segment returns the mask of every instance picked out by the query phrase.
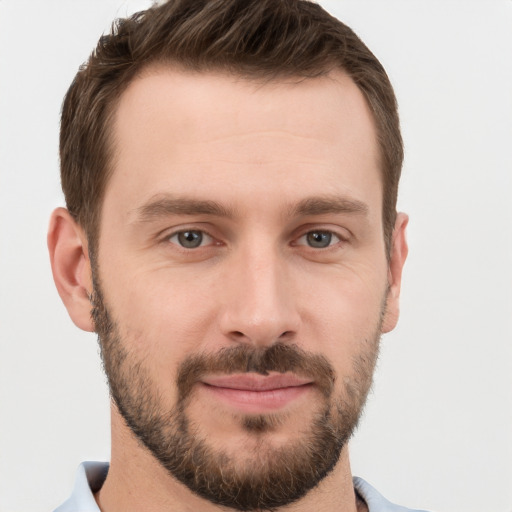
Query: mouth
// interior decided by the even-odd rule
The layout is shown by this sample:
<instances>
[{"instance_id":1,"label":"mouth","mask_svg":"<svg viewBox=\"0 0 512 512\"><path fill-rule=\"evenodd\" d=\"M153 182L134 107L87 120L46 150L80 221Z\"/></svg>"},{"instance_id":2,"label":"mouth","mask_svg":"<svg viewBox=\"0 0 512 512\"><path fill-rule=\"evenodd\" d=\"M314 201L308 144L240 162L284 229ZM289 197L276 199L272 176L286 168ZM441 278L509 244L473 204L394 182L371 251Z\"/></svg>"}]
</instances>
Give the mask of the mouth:
<instances>
[{"instance_id":1,"label":"mouth","mask_svg":"<svg viewBox=\"0 0 512 512\"><path fill-rule=\"evenodd\" d=\"M270 374L265 376L253 373L241 374L215 376L209 376L201 380L202 389L213 398L240 412L251 414L261 414L275 412L285 407L298 399L313 388L314 384L312 380L299 377L292 374Z\"/></svg>"}]
</instances>

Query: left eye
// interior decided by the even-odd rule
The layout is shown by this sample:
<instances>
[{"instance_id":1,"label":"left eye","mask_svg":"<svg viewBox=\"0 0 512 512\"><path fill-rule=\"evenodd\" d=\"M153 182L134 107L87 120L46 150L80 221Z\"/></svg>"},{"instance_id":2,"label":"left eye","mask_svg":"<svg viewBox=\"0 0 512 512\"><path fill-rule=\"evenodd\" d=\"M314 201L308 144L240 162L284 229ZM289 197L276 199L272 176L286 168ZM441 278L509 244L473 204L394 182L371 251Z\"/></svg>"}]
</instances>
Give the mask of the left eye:
<instances>
[{"instance_id":1,"label":"left eye","mask_svg":"<svg viewBox=\"0 0 512 512\"><path fill-rule=\"evenodd\" d=\"M309 247L323 249L321 248L326 248L341 241L340 238L334 233L329 231L315 230L307 233L300 237L298 243L300 245L308 245Z\"/></svg>"},{"instance_id":2,"label":"left eye","mask_svg":"<svg viewBox=\"0 0 512 512\"><path fill-rule=\"evenodd\" d=\"M194 249L207 244L211 243L212 239L211 237L202 231L198 230L185 230L176 233L169 237L169 242L179 245L184 248L189 249Z\"/></svg>"}]
</instances>

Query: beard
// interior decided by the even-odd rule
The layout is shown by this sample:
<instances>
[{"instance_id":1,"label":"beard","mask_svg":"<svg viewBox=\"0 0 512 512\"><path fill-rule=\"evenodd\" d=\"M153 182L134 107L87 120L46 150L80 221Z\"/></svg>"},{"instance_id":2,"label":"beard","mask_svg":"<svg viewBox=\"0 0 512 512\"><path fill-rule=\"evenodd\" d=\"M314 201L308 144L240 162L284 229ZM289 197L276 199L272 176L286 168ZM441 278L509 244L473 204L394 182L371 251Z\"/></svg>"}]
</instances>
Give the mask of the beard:
<instances>
[{"instance_id":1,"label":"beard","mask_svg":"<svg viewBox=\"0 0 512 512\"><path fill-rule=\"evenodd\" d=\"M273 510L297 501L329 474L338 462L341 451L357 426L371 383L378 350L384 306L373 337L361 341L362 352L352 360L353 375L343 379L343 390L335 392L336 372L325 356L305 351L292 344L277 342L265 348L242 344L222 349L212 354L199 354L185 358L179 366L176 378L177 401L173 407L167 408L147 362L130 353L104 300L96 270L93 274L94 290L91 300L93 305L92 315L100 344L102 357L112 399L127 425L142 444L170 474L197 495L215 504L242 511ZM247 371L265 375L271 372L289 372L313 380L322 397L310 421L301 416L296 421L305 421L298 438L276 447L269 441L268 434L278 429L285 419L282 414L239 415L235 417L243 432L257 440L256 447L235 455L214 445L201 431L201 425L191 420L188 410L196 386L204 375L243 373Z\"/></svg>"}]
</instances>

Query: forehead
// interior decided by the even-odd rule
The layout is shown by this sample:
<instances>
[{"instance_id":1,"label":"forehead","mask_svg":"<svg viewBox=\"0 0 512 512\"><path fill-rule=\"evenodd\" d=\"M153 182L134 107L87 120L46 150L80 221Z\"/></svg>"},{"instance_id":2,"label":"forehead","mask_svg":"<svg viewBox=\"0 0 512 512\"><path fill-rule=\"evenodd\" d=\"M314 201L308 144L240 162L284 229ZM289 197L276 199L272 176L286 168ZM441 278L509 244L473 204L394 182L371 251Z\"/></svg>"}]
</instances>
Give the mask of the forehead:
<instances>
[{"instance_id":1,"label":"forehead","mask_svg":"<svg viewBox=\"0 0 512 512\"><path fill-rule=\"evenodd\" d=\"M175 143L187 143L225 136L236 135L243 131L271 129L287 131L306 138L312 135L323 137L326 143L336 142L341 138L364 145L366 151L373 151L374 121L363 95L352 79L341 71L334 71L318 78L308 79L292 77L267 81L260 81L221 72L192 72L159 65L145 69L138 77L134 79L123 94L117 108L115 128L117 134L127 138L138 137L136 126L125 121L137 119L139 125L156 123L159 119L166 122L166 133L173 136Z\"/></svg>"},{"instance_id":2,"label":"forehead","mask_svg":"<svg viewBox=\"0 0 512 512\"><path fill-rule=\"evenodd\" d=\"M340 71L312 79L281 79L264 83L219 72L192 72L160 67L147 70L133 81L121 96L114 120L114 150L113 175L107 187L105 199L110 195L123 196L126 202L141 204L152 196L163 193L222 195L214 200L243 198L243 188L253 187L254 192L282 187L273 200L292 202L303 199L294 197L299 182L329 194L336 193L343 182L348 190L376 182L380 191L379 157L374 120L364 97L352 79Z\"/></svg>"}]
</instances>

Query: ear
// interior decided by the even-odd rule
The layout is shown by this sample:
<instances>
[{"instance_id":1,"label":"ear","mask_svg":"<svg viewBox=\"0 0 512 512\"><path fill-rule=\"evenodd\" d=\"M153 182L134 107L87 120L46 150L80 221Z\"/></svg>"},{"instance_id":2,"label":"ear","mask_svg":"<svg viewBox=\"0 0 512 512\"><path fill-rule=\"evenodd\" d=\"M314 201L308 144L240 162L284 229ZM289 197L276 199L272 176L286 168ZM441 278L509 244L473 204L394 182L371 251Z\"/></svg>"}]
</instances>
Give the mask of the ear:
<instances>
[{"instance_id":1,"label":"ear","mask_svg":"<svg viewBox=\"0 0 512 512\"><path fill-rule=\"evenodd\" d=\"M398 213L392 237L392 244L388 272L388 292L386 302L386 309L383 322L382 331L384 333L391 331L396 326L399 316L399 301L401 285L402 271L408 252L408 247L406 237L406 228L409 220L407 215L403 213Z\"/></svg>"},{"instance_id":2,"label":"ear","mask_svg":"<svg viewBox=\"0 0 512 512\"><path fill-rule=\"evenodd\" d=\"M51 217L47 240L53 276L58 292L73 322L83 330L93 332L94 326L91 315L92 306L89 298L92 292L92 274L88 251L87 239L83 230L75 221L67 210L63 208L56 208Z\"/></svg>"}]
</instances>

